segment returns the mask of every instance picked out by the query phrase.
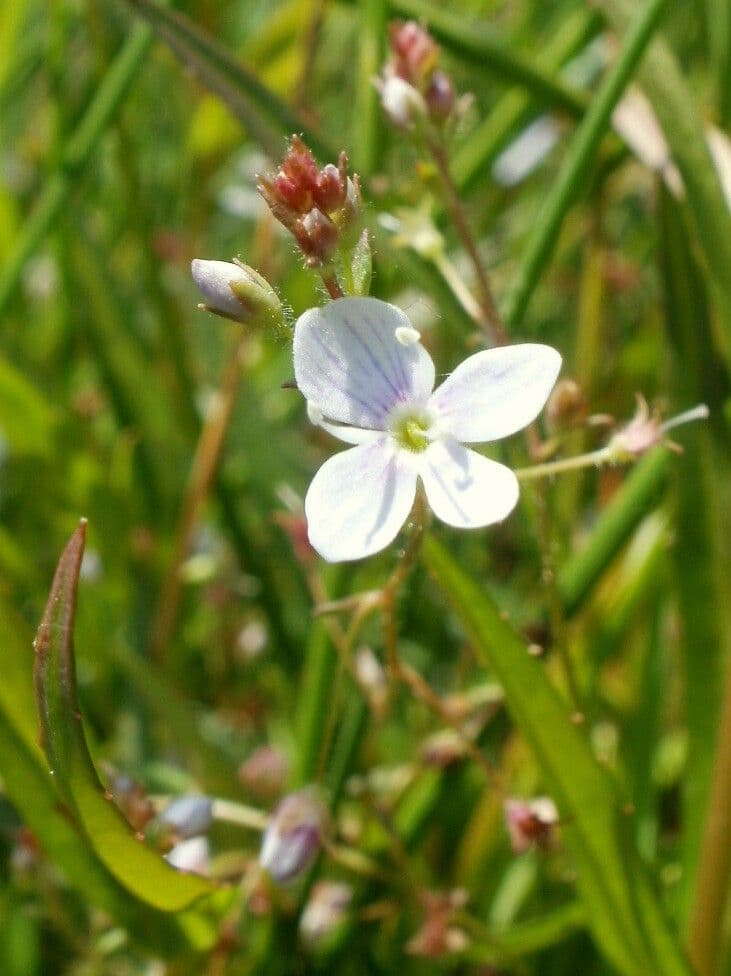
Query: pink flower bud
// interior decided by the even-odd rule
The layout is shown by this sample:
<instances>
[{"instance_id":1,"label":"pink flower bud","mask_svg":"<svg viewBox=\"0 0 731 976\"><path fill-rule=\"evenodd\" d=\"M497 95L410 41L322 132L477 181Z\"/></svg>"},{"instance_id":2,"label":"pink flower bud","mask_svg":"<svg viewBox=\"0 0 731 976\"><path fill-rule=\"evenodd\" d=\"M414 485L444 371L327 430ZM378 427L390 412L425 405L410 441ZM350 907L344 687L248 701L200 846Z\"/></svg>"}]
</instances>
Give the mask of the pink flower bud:
<instances>
[{"instance_id":1,"label":"pink flower bud","mask_svg":"<svg viewBox=\"0 0 731 976\"><path fill-rule=\"evenodd\" d=\"M326 810L312 787L288 795L279 803L263 836L259 859L260 866L268 871L274 881L281 884L295 880L312 864L321 847L326 824Z\"/></svg>"},{"instance_id":2,"label":"pink flower bud","mask_svg":"<svg viewBox=\"0 0 731 976\"><path fill-rule=\"evenodd\" d=\"M512 848L515 853L523 853L534 845L545 849L550 847L555 841L555 829L558 822L558 813L555 805L549 797L539 797L529 801L511 798L505 801L504 812Z\"/></svg>"}]
</instances>

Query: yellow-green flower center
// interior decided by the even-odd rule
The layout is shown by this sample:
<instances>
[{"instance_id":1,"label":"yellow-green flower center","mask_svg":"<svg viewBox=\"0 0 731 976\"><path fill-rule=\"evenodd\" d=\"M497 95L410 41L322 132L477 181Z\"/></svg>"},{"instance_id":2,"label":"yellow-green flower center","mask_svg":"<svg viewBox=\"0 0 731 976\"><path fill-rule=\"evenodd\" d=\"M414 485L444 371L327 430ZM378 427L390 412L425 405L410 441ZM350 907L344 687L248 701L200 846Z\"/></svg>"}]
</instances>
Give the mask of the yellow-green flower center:
<instances>
[{"instance_id":1,"label":"yellow-green flower center","mask_svg":"<svg viewBox=\"0 0 731 976\"><path fill-rule=\"evenodd\" d=\"M421 415L408 413L401 416L394 423L391 429L391 433L399 447L414 453L423 452L429 446L430 440L427 435L430 425L429 420Z\"/></svg>"}]
</instances>

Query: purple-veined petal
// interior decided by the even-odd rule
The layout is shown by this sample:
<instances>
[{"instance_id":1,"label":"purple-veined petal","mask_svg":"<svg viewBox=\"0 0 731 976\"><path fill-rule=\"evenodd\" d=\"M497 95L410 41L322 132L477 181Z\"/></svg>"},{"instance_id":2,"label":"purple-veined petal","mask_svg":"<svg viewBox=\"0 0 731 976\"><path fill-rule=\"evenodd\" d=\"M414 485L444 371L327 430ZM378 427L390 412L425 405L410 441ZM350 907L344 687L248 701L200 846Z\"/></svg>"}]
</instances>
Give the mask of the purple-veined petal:
<instances>
[{"instance_id":1,"label":"purple-veined petal","mask_svg":"<svg viewBox=\"0 0 731 976\"><path fill-rule=\"evenodd\" d=\"M502 464L486 458L452 440L437 440L419 458L419 470L430 506L439 519L457 528L477 528L501 521L512 511L519 497L519 486L515 474Z\"/></svg>"},{"instance_id":2,"label":"purple-veined petal","mask_svg":"<svg viewBox=\"0 0 731 976\"><path fill-rule=\"evenodd\" d=\"M331 562L349 561L366 557L383 549L393 540L410 512L415 495L416 475L412 459L394 448L387 437L383 437L376 442L360 445L332 456L316 473L305 498L305 508L310 542L321 556Z\"/></svg>"},{"instance_id":3,"label":"purple-veined petal","mask_svg":"<svg viewBox=\"0 0 731 976\"><path fill-rule=\"evenodd\" d=\"M358 427L383 430L390 410L399 403L425 404L434 385L434 368L431 358L419 342L404 346L396 337L396 329L411 326L406 315L394 306L371 297L339 299L323 307L308 310L296 322L294 340L294 368L297 385L308 401L315 403L325 418Z\"/></svg>"},{"instance_id":4,"label":"purple-veined petal","mask_svg":"<svg viewBox=\"0 0 731 976\"><path fill-rule=\"evenodd\" d=\"M471 356L459 365L431 397L430 404L437 417L440 430L462 442L485 442L505 437L525 427L535 418L544 405L560 371L561 357L554 348L539 344L519 344L484 351Z\"/></svg>"}]
</instances>

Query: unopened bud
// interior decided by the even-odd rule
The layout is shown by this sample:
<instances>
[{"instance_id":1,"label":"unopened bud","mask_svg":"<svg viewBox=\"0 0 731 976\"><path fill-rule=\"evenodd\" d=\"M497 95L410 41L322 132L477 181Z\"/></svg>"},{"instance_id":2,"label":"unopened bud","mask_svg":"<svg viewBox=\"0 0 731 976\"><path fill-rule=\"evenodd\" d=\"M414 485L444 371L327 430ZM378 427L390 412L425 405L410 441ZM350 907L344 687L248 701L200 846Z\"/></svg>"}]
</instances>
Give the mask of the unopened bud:
<instances>
[{"instance_id":1,"label":"unopened bud","mask_svg":"<svg viewBox=\"0 0 731 976\"><path fill-rule=\"evenodd\" d=\"M278 296L269 283L251 267L242 264L213 260L193 259L191 266L191 272L196 284L206 301L202 307L211 312L236 321L254 325L283 324L282 306Z\"/></svg>"},{"instance_id":2,"label":"unopened bud","mask_svg":"<svg viewBox=\"0 0 731 976\"><path fill-rule=\"evenodd\" d=\"M523 853L534 845L544 849L551 847L555 841L555 832L558 821L558 813L554 802L548 797L538 797L532 800L509 799L505 801L504 807L505 819L514 853Z\"/></svg>"},{"instance_id":3,"label":"unopened bud","mask_svg":"<svg viewBox=\"0 0 731 976\"><path fill-rule=\"evenodd\" d=\"M454 110L456 97L454 87L450 78L443 71L435 71L425 96L425 100L428 108L430 117L434 122L443 123L451 116Z\"/></svg>"},{"instance_id":4,"label":"unopened bud","mask_svg":"<svg viewBox=\"0 0 731 976\"><path fill-rule=\"evenodd\" d=\"M586 398L579 384L573 379L568 378L559 380L552 392L546 406L546 418L551 431L561 431L574 428L582 424L586 420L588 411Z\"/></svg>"},{"instance_id":5,"label":"unopened bud","mask_svg":"<svg viewBox=\"0 0 731 976\"><path fill-rule=\"evenodd\" d=\"M418 90L402 78L394 75L378 83L381 97L381 104L386 115L396 127L406 131L412 130L426 119L428 114L428 109L424 98Z\"/></svg>"},{"instance_id":6,"label":"unopened bud","mask_svg":"<svg viewBox=\"0 0 731 976\"><path fill-rule=\"evenodd\" d=\"M170 865L183 872L200 875L205 877L210 875L210 853L208 841L205 837L193 837L178 844L166 855L166 859Z\"/></svg>"},{"instance_id":7,"label":"unopened bud","mask_svg":"<svg viewBox=\"0 0 731 976\"><path fill-rule=\"evenodd\" d=\"M298 243L310 266L315 266L327 262L338 245L339 241L338 229L331 219L315 206L295 225L293 232Z\"/></svg>"},{"instance_id":8,"label":"unopened bud","mask_svg":"<svg viewBox=\"0 0 731 976\"><path fill-rule=\"evenodd\" d=\"M159 822L170 830L178 840L188 839L206 833L212 824L212 800L205 796L183 796L172 802L158 817Z\"/></svg>"},{"instance_id":9,"label":"unopened bud","mask_svg":"<svg viewBox=\"0 0 731 976\"><path fill-rule=\"evenodd\" d=\"M320 881L315 884L300 919L300 933L305 943L313 948L345 920L353 897L353 890L350 885L343 882Z\"/></svg>"},{"instance_id":10,"label":"unopened bud","mask_svg":"<svg viewBox=\"0 0 731 976\"><path fill-rule=\"evenodd\" d=\"M631 461L639 457L655 446L661 444L680 453L682 448L666 436L669 430L692 421L709 418L709 409L705 404L701 404L661 423L658 411L651 412L645 398L637 394L637 411L630 423L613 435L608 444L608 450L612 460L621 463Z\"/></svg>"},{"instance_id":11,"label":"unopened bud","mask_svg":"<svg viewBox=\"0 0 731 976\"><path fill-rule=\"evenodd\" d=\"M281 794L290 771L289 764L287 757L281 750L271 746L265 745L257 748L239 768L238 775L241 782L246 788L259 797L271 798Z\"/></svg>"},{"instance_id":12,"label":"unopened bud","mask_svg":"<svg viewBox=\"0 0 731 976\"><path fill-rule=\"evenodd\" d=\"M274 881L281 884L295 880L312 864L321 847L326 824L326 810L313 788L307 788L288 795L278 804L263 837L259 858L260 865L268 871Z\"/></svg>"}]
</instances>

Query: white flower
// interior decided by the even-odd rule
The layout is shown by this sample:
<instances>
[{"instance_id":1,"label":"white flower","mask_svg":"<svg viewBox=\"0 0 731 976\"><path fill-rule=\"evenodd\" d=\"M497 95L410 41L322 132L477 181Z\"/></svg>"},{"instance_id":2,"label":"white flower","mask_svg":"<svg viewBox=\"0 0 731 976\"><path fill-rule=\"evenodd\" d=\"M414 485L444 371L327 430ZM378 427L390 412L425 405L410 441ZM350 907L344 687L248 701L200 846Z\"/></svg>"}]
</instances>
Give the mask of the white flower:
<instances>
[{"instance_id":1,"label":"white flower","mask_svg":"<svg viewBox=\"0 0 731 976\"><path fill-rule=\"evenodd\" d=\"M411 511L419 477L433 512L445 523L460 528L476 528L503 520L518 502L518 480L510 469L465 447L464 443L487 442L508 436L529 424L543 407L562 365L559 353L545 345L525 344L485 350L467 358L434 393L435 366L421 343L402 344L396 332L411 326L404 312L375 298L344 298L305 312L295 324L294 367L297 385L308 401L310 418L338 438L356 446L329 459L315 475L304 503L311 545L330 562L360 559L381 550L393 540Z\"/></svg>"}]
</instances>

